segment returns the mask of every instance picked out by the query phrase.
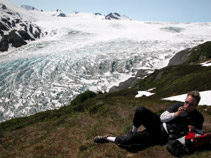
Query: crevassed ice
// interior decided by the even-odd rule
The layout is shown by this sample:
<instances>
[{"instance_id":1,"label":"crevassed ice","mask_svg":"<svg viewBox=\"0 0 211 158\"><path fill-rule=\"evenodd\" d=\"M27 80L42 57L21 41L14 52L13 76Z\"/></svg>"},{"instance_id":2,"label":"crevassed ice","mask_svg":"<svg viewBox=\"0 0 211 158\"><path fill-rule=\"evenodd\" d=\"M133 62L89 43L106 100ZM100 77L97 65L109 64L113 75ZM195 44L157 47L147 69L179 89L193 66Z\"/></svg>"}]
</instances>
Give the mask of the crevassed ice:
<instances>
[{"instance_id":1,"label":"crevassed ice","mask_svg":"<svg viewBox=\"0 0 211 158\"><path fill-rule=\"evenodd\" d=\"M0 120L1 122L12 118L30 115L38 112L52 109L56 109L70 103L73 98L80 93L88 89L105 92L113 85L117 84L123 80L135 74L139 68L144 67L153 69L165 66L160 64L161 62L169 59L176 52L185 48L197 45L200 41L180 41L176 42L164 41L136 41L129 39L117 39L108 41L92 42L86 44L80 43L83 39L88 40L95 35L69 30L65 30L68 32L56 40L54 39L46 41L32 43L13 51L5 56L1 56L0 63Z\"/></svg>"}]
</instances>

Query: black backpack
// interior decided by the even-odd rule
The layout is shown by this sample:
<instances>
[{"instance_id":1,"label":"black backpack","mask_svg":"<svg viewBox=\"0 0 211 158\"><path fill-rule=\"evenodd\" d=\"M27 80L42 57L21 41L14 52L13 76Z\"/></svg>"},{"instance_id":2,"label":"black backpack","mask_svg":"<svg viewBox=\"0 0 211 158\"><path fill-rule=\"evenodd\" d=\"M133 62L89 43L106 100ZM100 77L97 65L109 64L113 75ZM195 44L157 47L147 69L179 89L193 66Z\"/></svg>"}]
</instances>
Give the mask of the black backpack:
<instances>
[{"instance_id":1,"label":"black backpack","mask_svg":"<svg viewBox=\"0 0 211 158\"><path fill-rule=\"evenodd\" d=\"M198 149L202 149L208 146L208 144L210 149L211 135L211 133L203 134L203 135L192 133L188 133L188 134L184 136L177 139L172 139L168 141L167 146L167 150L173 155L177 157L181 157L185 155L191 154L192 153Z\"/></svg>"}]
</instances>

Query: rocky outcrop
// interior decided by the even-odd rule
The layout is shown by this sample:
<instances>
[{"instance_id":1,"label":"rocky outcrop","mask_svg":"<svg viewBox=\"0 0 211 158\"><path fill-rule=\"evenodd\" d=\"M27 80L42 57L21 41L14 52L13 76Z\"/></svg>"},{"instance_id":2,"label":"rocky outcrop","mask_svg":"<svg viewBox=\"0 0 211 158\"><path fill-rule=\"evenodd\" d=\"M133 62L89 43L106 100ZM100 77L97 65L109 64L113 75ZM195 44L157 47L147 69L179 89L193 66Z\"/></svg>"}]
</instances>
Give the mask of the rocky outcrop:
<instances>
[{"instance_id":1,"label":"rocky outcrop","mask_svg":"<svg viewBox=\"0 0 211 158\"><path fill-rule=\"evenodd\" d=\"M59 9L58 8L52 16L61 17L67 17L65 13L64 13Z\"/></svg>"},{"instance_id":2,"label":"rocky outcrop","mask_svg":"<svg viewBox=\"0 0 211 158\"><path fill-rule=\"evenodd\" d=\"M174 57L171 58L168 64L168 66L179 65L184 63L188 61L190 54L191 56L191 51L190 50L192 49L189 48L187 49L186 49L175 54Z\"/></svg>"},{"instance_id":3,"label":"rocky outcrop","mask_svg":"<svg viewBox=\"0 0 211 158\"><path fill-rule=\"evenodd\" d=\"M105 15L105 19L110 20L130 20L127 16L123 15L121 15L118 13L114 13L116 12L112 13L109 13L106 17Z\"/></svg>"},{"instance_id":4,"label":"rocky outcrop","mask_svg":"<svg viewBox=\"0 0 211 158\"><path fill-rule=\"evenodd\" d=\"M116 13L111 13L109 14L105 17L105 18L109 20L114 19L119 20L120 16L120 14Z\"/></svg>"},{"instance_id":5,"label":"rocky outcrop","mask_svg":"<svg viewBox=\"0 0 211 158\"><path fill-rule=\"evenodd\" d=\"M9 34L10 35L5 35L4 38L5 38L5 42L13 44L12 45L12 47L15 47L16 48L21 46L27 44L23 39L22 37L18 35L16 30L12 30Z\"/></svg>"},{"instance_id":6,"label":"rocky outcrop","mask_svg":"<svg viewBox=\"0 0 211 158\"><path fill-rule=\"evenodd\" d=\"M94 13L94 15L100 15L101 16L103 14L99 13Z\"/></svg>"},{"instance_id":7,"label":"rocky outcrop","mask_svg":"<svg viewBox=\"0 0 211 158\"><path fill-rule=\"evenodd\" d=\"M143 69L145 70L141 69L140 69L135 76L136 77L132 77L125 81L120 83L119 86L114 86L111 88L110 88L109 92L113 92L118 91L123 89L132 87L140 80L147 76L151 70Z\"/></svg>"},{"instance_id":8,"label":"rocky outcrop","mask_svg":"<svg viewBox=\"0 0 211 158\"><path fill-rule=\"evenodd\" d=\"M62 13L60 13L56 16L61 17L66 17L66 14Z\"/></svg>"},{"instance_id":9,"label":"rocky outcrop","mask_svg":"<svg viewBox=\"0 0 211 158\"><path fill-rule=\"evenodd\" d=\"M170 60L168 64L168 66L174 65L185 64L190 64L199 63L206 60L211 58L211 41L208 41L193 48L189 48L179 52L172 58Z\"/></svg>"},{"instance_id":10,"label":"rocky outcrop","mask_svg":"<svg viewBox=\"0 0 211 158\"><path fill-rule=\"evenodd\" d=\"M44 35L39 27L30 21L22 18L20 14L18 12L8 9L7 6L1 3L0 4L1 13L0 18L0 52L8 51L9 45L16 48L24 45L27 44L28 41L32 41L36 39L37 38L39 38Z\"/></svg>"},{"instance_id":11,"label":"rocky outcrop","mask_svg":"<svg viewBox=\"0 0 211 158\"><path fill-rule=\"evenodd\" d=\"M27 10L33 10L40 11L38 9L32 6L28 5L21 5L21 7Z\"/></svg>"}]
</instances>

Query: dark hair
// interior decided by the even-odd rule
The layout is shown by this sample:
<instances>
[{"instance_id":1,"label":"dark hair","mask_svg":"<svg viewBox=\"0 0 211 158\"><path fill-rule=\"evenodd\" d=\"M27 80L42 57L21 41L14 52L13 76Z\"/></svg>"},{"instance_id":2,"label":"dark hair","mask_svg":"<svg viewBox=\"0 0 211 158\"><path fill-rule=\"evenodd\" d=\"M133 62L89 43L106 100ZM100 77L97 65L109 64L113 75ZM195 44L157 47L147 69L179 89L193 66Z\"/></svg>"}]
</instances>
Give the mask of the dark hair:
<instances>
[{"instance_id":1,"label":"dark hair","mask_svg":"<svg viewBox=\"0 0 211 158\"><path fill-rule=\"evenodd\" d=\"M191 92L190 92L186 95L189 96L190 95L191 96L197 100L197 105L199 102L201 98L200 95L201 94L197 91L193 91Z\"/></svg>"}]
</instances>

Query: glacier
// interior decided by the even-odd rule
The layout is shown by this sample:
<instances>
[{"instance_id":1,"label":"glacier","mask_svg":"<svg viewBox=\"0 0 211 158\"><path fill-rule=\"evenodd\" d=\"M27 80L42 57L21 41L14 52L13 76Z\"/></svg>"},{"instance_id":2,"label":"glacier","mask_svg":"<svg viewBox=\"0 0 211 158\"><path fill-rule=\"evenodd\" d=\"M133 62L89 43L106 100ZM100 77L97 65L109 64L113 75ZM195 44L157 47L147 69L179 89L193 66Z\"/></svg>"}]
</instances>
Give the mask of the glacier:
<instances>
[{"instance_id":1,"label":"glacier","mask_svg":"<svg viewBox=\"0 0 211 158\"><path fill-rule=\"evenodd\" d=\"M35 41L32 41L26 45L15 49L11 48L8 52L0 53L0 122L14 118L26 116L34 114L38 112L54 109L58 109L62 106L68 105L75 96L87 90L107 92L110 88L135 75L139 69L146 69L153 70L161 68L167 65L170 58L176 53L184 49L193 47L211 39L211 23L181 23L147 22L128 20L107 20L101 15L96 15L89 13L71 13L66 17L54 17L52 12L27 11L27 13L34 17L35 23L46 31L48 35Z\"/></svg>"}]
</instances>

